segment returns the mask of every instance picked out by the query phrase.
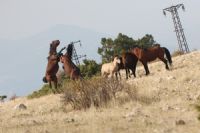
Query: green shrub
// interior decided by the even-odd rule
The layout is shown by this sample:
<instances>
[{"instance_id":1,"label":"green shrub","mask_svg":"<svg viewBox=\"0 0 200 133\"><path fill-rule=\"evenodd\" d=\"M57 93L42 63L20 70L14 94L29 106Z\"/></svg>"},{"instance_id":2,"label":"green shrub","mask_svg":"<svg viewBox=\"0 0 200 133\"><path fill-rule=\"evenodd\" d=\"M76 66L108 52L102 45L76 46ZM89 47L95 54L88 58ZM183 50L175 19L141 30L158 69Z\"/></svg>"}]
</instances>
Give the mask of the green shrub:
<instances>
[{"instance_id":1,"label":"green shrub","mask_svg":"<svg viewBox=\"0 0 200 133\"><path fill-rule=\"evenodd\" d=\"M47 94L52 94L53 93L53 89L49 88L49 86L50 85L47 84L43 85L43 86L40 90L36 91L35 90L32 94L28 95L29 100L30 99L34 98L38 98L42 96L49 95Z\"/></svg>"},{"instance_id":2,"label":"green shrub","mask_svg":"<svg viewBox=\"0 0 200 133\"><path fill-rule=\"evenodd\" d=\"M98 74L99 73L100 73L101 66L98 64L93 60L83 60L83 63L85 64L81 65L80 64L80 69L81 73L84 78L90 78Z\"/></svg>"}]
</instances>

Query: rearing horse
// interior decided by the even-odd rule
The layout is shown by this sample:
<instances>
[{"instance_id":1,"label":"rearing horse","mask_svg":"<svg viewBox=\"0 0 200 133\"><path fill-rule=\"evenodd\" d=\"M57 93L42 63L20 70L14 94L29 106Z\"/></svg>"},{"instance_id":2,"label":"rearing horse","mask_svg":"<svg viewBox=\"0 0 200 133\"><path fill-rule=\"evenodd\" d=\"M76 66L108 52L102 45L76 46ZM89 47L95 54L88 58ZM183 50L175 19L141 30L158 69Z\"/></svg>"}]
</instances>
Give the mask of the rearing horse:
<instances>
[{"instance_id":1,"label":"rearing horse","mask_svg":"<svg viewBox=\"0 0 200 133\"><path fill-rule=\"evenodd\" d=\"M43 82L47 83L48 81L49 83L50 88L52 88L51 82L53 81L55 88L56 90L57 86L57 80L56 73L58 72L59 66L58 64L59 60L59 56L57 54L57 48L60 43L60 41L58 40L54 40L50 45L50 47L48 59L48 63L46 69L45 77L43 77Z\"/></svg>"},{"instance_id":2,"label":"rearing horse","mask_svg":"<svg viewBox=\"0 0 200 133\"><path fill-rule=\"evenodd\" d=\"M63 66L65 73L66 74L73 80L77 79L81 79L82 77L80 71L80 69L72 62L72 58L73 46L72 44L69 44L67 48L67 52L63 55L60 57L60 61L63 63L64 67Z\"/></svg>"},{"instance_id":3,"label":"rearing horse","mask_svg":"<svg viewBox=\"0 0 200 133\"><path fill-rule=\"evenodd\" d=\"M140 60L144 67L146 72L146 75L150 74L147 63L152 61L156 59L157 58L158 58L163 62L165 63L165 67L168 71L169 69L167 61L168 60L168 61L171 66L172 62L172 61L170 53L168 49L164 47L160 47L160 45L158 44L150 48L144 49L137 47L136 47L132 49L131 48L131 52L135 54L139 60ZM165 53L167 58L167 60L164 57Z\"/></svg>"}]
</instances>

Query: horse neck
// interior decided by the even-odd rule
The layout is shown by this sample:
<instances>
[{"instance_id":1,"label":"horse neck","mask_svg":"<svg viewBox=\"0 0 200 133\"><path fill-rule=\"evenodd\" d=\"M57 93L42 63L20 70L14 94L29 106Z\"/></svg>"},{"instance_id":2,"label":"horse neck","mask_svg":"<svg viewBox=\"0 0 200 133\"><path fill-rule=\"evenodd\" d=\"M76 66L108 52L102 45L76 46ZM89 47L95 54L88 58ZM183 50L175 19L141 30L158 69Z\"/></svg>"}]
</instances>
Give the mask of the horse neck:
<instances>
[{"instance_id":1,"label":"horse neck","mask_svg":"<svg viewBox=\"0 0 200 133\"><path fill-rule=\"evenodd\" d=\"M112 62L113 66L117 66L118 62L117 64L117 61L114 61Z\"/></svg>"},{"instance_id":2,"label":"horse neck","mask_svg":"<svg viewBox=\"0 0 200 133\"><path fill-rule=\"evenodd\" d=\"M71 72L75 67L76 69L76 65L70 60L65 60L64 64L63 62L64 66L66 72Z\"/></svg>"}]
</instances>

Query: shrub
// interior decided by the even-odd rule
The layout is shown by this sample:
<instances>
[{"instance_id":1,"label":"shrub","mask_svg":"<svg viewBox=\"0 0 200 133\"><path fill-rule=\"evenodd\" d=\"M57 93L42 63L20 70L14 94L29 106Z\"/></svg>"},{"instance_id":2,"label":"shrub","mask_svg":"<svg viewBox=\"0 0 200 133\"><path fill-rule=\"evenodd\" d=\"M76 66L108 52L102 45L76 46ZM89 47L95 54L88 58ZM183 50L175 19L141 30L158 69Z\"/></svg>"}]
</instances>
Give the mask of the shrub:
<instances>
[{"instance_id":1,"label":"shrub","mask_svg":"<svg viewBox=\"0 0 200 133\"><path fill-rule=\"evenodd\" d=\"M50 87L49 89L49 85L47 84L43 85L43 86L40 90L36 91L35 90L32 94L28 95L29 100L30 99L35 98L39 98L39 97L47 95L53 93L53 91Z\"/></svg>"},{"instance_id":2,"label":"shrub","mask_svg":"<svg viewBox=\"0 0 200 133\"><path fill-rule=\"evenodd\" d=\"M85 64L81 65L80 64L80 69L82 76L86 78L90 78L96 75L100 72L100 68L101 68L99 64L98 64L93 60L83 60L83 63Z\"/></svg>"},{"instance_id":3,"label":"shrub","mask_svg":"<svg viewBox=\"0 0 200 133\"><path fill-rule=\"evenodd\" d=\"M179 50L176 50L178 51L174 51L172 54L172 58L173 57L179 56L184 54L185 53Z\"/></svg>"},{"instance_id":4,"label":"shrub","mask_svg":"<svg viewBox=\"0 0 200 133\"><path fill-rule=\"evenodd\" d=\"M200 112L200 105L197 105L195 106L198 112ZM199 113L198 119L200 122L200 115Z\"/></svg>"},{"instance_id":5,"label":"shrub","mask_svg":"<svg viewBox=\"0 0 200 133\"><path fill-rule=\"evenodd\" d=\"M97 107L95 108L102 107L106 107L112 100L116 99L116 96L118 92L122 92L122 91L129 95L130 98L134 97L133 96L131 92L132 92L129 85L123 83L116 80L110 79L106 79L98 77L96 77L89 80L81 81L75 81L71 82L66 85L63 86L64 93L62 97L62 101L64 104L65 105L70 103L74 110L75 109L79 110L82 109L86 109L92 106Z\"/></svg>"}]
</instances>

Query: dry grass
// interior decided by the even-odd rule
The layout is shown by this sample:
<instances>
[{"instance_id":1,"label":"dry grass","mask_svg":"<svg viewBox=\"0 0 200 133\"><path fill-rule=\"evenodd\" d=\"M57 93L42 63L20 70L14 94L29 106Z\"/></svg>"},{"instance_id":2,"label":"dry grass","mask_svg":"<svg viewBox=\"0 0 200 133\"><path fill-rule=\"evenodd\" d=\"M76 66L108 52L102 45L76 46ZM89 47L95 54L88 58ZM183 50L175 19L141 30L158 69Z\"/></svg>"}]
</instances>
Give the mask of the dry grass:
<instances>
[{"instance_id":1,"label":"dry grass","mask_svg":"<svg viewBox=\"0 0 200 133\"><path fill-rule=\"evenodd\" d=\"M22 98L18 98L12 101L0 103L0 132L3 133L80 133L78 132L86 133L90 132L95 133L103 133L101 132L110 133L156 133L199 133L200 129L200 121L198 120L199 112L195 107L195 105L199 105L200 93L200 77L199 79L200 71L200 51L196 51L185 55L173 57L173 66L170 71L165 70L165 66L161 61L149 64L149 69L151 73L149 76L145 76L144 67L137 67L137 78L131 79L127 81L121 81L129 84L131 89L124 91L120 90L116 92L108 102L99 104L101 106L96 108L94 105L94 95L92 90L95 90L100 82L95 82L96 80L85 83L91 85L86 92L90 94L92 98L88 98L92 101L89 108L80 110L74 110L70 104L63 106L62 97L60 94L54 95L50 95L35 99L28 100L26 97ZM27 110L15 110L13 107L21 103L25 104L27 106ZM69 83L67 89L73 88ZM110 81L102 81L102 83L108 82ZM75 89L81 87L74 87ZM96 94L101 94L101 90L100 92Z\"/></svg>"},{"instance_id":2,"label":"dry grass","mask_svg":"<svg viewBox=\"0 0 200 133\"><path fill-rule=\"evenodd\" d=\"M133 98L134 93L135 94L132 88L127 83L123 83L117 80L111 79L107 79L99 77L95 77L95 78L89 80L79 81L73 81L66 84L68 85L64 85L64 87L63 89L65 92L62 98L62 100L66 106L66 104L72 104L70 105L74 108L72 109L78 109L78 110L82 109L86 109L91 107L92 106L93 106L97 108L102 107L107 107L111 101L112 103L114 99L115 101L116 99L116 94L121 92L122 93L126 93L127 97L124 99L129 99Z\"/></svg>"}]
</instances>

